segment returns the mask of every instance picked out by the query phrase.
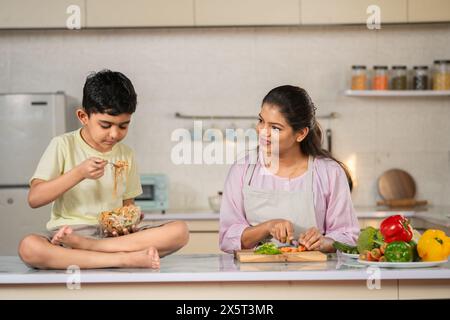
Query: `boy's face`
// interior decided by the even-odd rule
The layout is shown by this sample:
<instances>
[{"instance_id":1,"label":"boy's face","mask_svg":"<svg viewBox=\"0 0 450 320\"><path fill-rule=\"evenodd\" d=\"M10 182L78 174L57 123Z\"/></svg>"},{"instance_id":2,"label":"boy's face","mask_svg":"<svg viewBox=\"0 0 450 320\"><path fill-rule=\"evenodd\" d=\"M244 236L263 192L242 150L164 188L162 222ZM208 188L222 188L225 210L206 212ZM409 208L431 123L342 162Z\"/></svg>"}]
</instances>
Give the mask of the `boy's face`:
<instances>
[{"instance_id":1,"label":"boy's face","mask_svg":"<svg viewBox=\"0 0 450 320\"><path fill-rule=\"evenodd\" d=\"M85 141L98 151L105 152L110 151L114 145L124 139L126 136L131 118L131 114L124 113L116 116L100 113L92 113L88 116L84 109L77 109L77 116L84 127L83 138L88 141Z\"/></svg>"}]
</instances>

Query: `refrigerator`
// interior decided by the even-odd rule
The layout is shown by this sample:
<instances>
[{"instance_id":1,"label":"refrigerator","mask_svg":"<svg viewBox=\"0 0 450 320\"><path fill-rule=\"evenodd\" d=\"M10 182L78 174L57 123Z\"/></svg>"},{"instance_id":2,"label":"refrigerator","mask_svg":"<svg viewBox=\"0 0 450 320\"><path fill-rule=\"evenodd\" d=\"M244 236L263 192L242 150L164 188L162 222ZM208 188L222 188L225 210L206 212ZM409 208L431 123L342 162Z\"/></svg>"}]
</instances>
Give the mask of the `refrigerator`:
<instances>
[{"instance_id":1,"label":"refrigerator","mask_svg":"<svg viewBox=\"0 0 450 320\"><path fill-rule=\"evenodd\" d=\"M52 138L57 135L79 128L75 113L77 103L75 99L66 95L62 92L55 93L0 94L0 255L17 255L17 248L20 241L27 234L45 230L45 226L50 217L51 204L35 209L29 207L27 199L29 188L28 182L32 175L44 151Z\"/></svg>"}]
</instances>

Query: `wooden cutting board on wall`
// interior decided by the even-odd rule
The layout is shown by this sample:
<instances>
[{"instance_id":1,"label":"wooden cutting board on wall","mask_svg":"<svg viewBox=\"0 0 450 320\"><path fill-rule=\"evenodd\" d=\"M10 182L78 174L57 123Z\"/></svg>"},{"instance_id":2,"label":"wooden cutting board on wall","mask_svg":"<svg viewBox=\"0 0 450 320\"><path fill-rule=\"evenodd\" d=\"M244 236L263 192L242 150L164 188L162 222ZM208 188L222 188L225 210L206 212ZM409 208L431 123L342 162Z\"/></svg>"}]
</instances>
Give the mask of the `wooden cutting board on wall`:
<instances>
[{"instance_id":1,"label":"wooden cutting board on wall","mask_svg":"<svg viewBox=\"0 0 450 320\"><path fill-rule=\"evenodd\" d=\"M252 251L254 250L241 250L235 252L235 257L238 261L243 263L272 262L322 262L327 261L327 255L321 252L317 251L309 251L290 253L285 253L273 255L257 254Z\"/></svg>"},{"instance_id":2,"label":"wooden cutting board on wall","mask_svg":"<svg viewBox=\"0 0 450 320\"><path fill-rule=\"evenodd\" d=\"M399 169L390 169L381 175L378 181L378 190L380 195L384 200L409 199L414 199L416 192L416 185L414 180L411 175L407 172L403 170Z\"/></svg>"}]
</instances>

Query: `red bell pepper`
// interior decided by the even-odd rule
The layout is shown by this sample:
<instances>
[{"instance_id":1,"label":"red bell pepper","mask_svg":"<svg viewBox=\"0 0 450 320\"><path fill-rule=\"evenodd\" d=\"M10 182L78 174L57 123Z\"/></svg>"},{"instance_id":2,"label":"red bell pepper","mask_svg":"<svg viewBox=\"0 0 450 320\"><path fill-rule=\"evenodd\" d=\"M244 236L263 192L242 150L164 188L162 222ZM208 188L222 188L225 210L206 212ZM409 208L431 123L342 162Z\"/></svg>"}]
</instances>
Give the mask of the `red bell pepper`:
<instances>
[{"instance_id":1,"label":"red bell pepper","mask_svg":"<svg viewBox=\"0 0 450 320\"><path fill-rule=\"evenodd\" d=\"M383 220L380 226L380 231L383 236L386 243L390 243L396 241L401 241L408 242L412 240L413 234L413 229L408 220L408 219L401 215L395 215L387 218Z\"/></svg>"}]
</instances>

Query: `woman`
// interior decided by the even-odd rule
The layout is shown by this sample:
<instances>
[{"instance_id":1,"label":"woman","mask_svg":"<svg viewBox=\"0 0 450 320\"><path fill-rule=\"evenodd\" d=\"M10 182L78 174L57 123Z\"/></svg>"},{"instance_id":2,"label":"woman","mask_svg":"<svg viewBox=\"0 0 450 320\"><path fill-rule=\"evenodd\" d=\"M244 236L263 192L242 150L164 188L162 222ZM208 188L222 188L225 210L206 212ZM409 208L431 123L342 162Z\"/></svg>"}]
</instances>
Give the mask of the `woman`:
<instances>
[{"instance_id":1,"label":"woman","mask_svg":"<svg viewBox=\"0 0 450 320\"><path fill-rule=\"evenodd\" d=\"M263 100L257 128L259 143L257 161L251 161L252 156L248 155L243 163L236 163L231 167L225 185L220 214L220 249L226 252L252 248L269 239L284 243L296 240L308 250L319 250L323 252L334 252L333 244L335 240L351 244L355 243L359 232L359 226L352 203L350 193L351 179L345 166L321 148L322 132L315 118L315 107L306 91L301 88L287 85L272 89Z\"/></svg>"}]
</instances>

